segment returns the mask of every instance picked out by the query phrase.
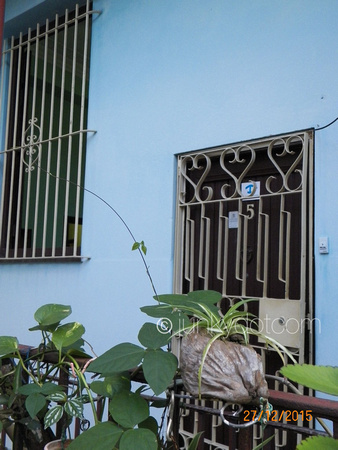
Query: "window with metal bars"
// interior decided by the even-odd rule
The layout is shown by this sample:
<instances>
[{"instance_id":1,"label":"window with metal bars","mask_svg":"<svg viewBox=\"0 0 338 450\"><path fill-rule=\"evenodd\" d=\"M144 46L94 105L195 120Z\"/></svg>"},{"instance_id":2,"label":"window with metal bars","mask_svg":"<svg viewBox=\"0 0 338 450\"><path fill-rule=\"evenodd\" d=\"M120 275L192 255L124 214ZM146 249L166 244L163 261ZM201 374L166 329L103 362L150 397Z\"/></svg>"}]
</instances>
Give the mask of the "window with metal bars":
<instances>
[{"instance_id":1,"label":"window with metal bars","mask_svg":"<svg viewBox=\"0 0 338 450\"><path fill-rule=\"evenodd\" d=\"M66 11L63 17L56 16L53 22L48 21L42 26L38 25L33 32L30 28L27 34L12 38L4 43L1 84L1 114L3 126L3 149L0 155L0 167L2 166L0 218L0 260L29 260L45 258L80 258L83 208L83 192L86 146L89 67L91 16L91 6L88 0L85 7L78 7L72 12Z\"/></svg>"}]
</instances>

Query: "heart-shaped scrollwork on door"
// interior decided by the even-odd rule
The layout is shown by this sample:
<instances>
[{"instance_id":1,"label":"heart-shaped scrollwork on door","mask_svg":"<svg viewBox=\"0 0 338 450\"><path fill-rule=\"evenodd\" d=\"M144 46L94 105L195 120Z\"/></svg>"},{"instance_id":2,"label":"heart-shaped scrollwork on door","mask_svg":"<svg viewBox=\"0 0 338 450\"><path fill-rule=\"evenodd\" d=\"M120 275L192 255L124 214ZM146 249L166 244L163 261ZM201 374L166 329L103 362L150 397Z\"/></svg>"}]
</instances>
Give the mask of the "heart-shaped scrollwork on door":
<instances>
[{"instance_id":1,"label":"heart-shaped scrollwork on door","mask_svg":"<svg viewBox=\"0 0 338 450\"><path fill-rule=\"evenodd\" d=\"M190 184L193 188L193 193L191 198L189 199L186 198L186 187L182 185L180 188L179 199L180 197L180 203L192 203L196 201L200 202L207 201L211 200L213 196L213 189L209 186L203 186L207 176L209 174L211 167L211 160L207 155L203 154L196 155L189 155L183 158L181 162L180 168L180 172L184 180ZM188 175L188 172L197 170L201 171L201 175L195 183ZM202 191L206 193L204 196L202 193Z\"/></svg>"},{"instance_id":2,"label":"heart-shaped scrollwork on door","mask_svg":"<svg viewBox=\"0 0 338 450\"><path fill-rule=\"evenodd\" d=\"M282 185L278 190L273 191L271 184L274 180L278 180L276 176L270 176L266 181L266 188L269 193L280 193L286 191L295 191L301 189L303 181L303 175L301 170L297 168L303 157L304 149L304 143L303 139L299 136L291 136L286 140L282 139L278 139L273 141L269 144L268 151L268 155L271 161L279 173L281 177ZM301 142L302 146L300 151L286 172L283 171L280 164L277 163L276 157L281 158L292 155L295 155L295 151L291 149L291 144L296 144L294 143ZM292 189L289 186L289 178L292 173L298 173L300 177L300 182L298 186ZM273 149L282 143L283 148L280 152L275 154L275 157L273 155Z\"/></svg>"},{"instance_id":3,"label":"heart-shaped scrollwork on door","mask_svg":"<svg viewBox=\"0 0 338 450\"><path fill-rule=\"evenodd\" d=\"M230 184L226 183L222 186L221 190L221 194L223 198L233 198L242 196L241 188L241 184L243 180L248 173L250 169L253 165L256 158L256 153L250 146L244 145L236 148L229 147L225 149L222 153L220 157L220 164L223 170L234 180L235 184L235 190L231 195L227 195L226 191L230 186ZM235 176L228 166L228 165L237 163L243 164L243 168L239 176ZM228 155L233 156L233 159L227 159Z\"/></svg>"}]
</instances>

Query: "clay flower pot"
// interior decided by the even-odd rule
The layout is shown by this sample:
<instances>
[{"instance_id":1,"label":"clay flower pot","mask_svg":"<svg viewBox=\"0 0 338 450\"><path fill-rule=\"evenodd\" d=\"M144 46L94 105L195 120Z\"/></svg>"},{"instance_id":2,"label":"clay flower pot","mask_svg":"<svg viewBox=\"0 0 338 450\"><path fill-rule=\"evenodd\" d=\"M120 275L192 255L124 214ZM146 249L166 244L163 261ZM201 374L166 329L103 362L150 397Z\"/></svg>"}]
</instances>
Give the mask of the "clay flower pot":
<instances>
[{"instance_id":1,"label":"clay flower pot","mask_svg":"<svg viewBox=\"0 0 338 450\"><path fill-rule=\"evenodd\" d=\"M69 446L72 441L72 439L68 439L63 441L60 439L61 440L56 440L49 443L45 445L44 449L47 450L60 450L65 449Z\"/></svg>"},{"instance_id":2,"label":"clay flower pot","mask_svg":"<svg viewBox=\"0 0 338 450\"><path fill-rule=\"evenodd\" d=\"M194 396L199 396L224 400L230 403L247 404L259 404L260 397L268 398L269 394L266 380L265 380L261 358L251 346L225 340L216 340L209 349L202 368L201 384L199 390L199 379L198 374L201 363L203 352L210 339L207 333L194 331L188 334L182 339L180 360L182 380L186 390Z\"/></svg>"}]
</instances>

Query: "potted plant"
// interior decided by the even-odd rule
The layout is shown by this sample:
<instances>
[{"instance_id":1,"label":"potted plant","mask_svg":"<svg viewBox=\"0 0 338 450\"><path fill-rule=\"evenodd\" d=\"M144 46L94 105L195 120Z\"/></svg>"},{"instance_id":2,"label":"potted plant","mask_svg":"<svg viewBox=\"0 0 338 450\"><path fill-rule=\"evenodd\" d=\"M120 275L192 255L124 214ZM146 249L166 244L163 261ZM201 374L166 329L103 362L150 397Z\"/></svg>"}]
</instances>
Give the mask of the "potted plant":
<instances>
[{"instance_id":1,"label":"potted plant","mask_svg":"<svg viewBox=\"0 0 338 450\"><path fill-rule=\"evenodd\" d=\"M69 450L109 450L117 448L121 450L157 450L161 448L177 448L176 444L165 439L161 434L161 428L150 412L150 406L165 408L168 402L166 398L159 400L154 398L168 389L177 373L178 363L176 356L167 348L173 335L183 335L180 373L188 391L195 395L211 396L235 402L253 402L260 396L267 396L268 392L259 356L248 344L249 335L264 336L251 324L245 322L250 315L239 309L251 300L241 300L222 315L217 305L222 295L213 291L198 291L183 295L155 295L156 304L140 308L148 315L156 319L157 323L147 322L140 329L138 338L141 345L122 343L113 347L98 357L92 358L83 349L85 328L77 322L62 323L71 313L71 307L66 305L50 304L40 307L34 314L37 324L31 331L41 331L41 343L24 357L16 337L0 336L0 356L3 362L0 380L2 410L0 416L1 426L5 428L13 424L22 431L21 438L28 449L42 449L47 442L55 438L52 428L57 423L62 429L61 447L65 444L67 430L73 419L77 418L85 424L84 405L89 403L92 413L92 426L80 434L69 446ZM228 349L232 347L246 355L247 365L243 385L237 384L234 390L237 396L230 399L223 383L221 390L210 391L210 384L218 385L220 377L224 378L221 361L218 365L219 372L215 371L215 359L220 351L213 351L220 343ZM109 421L97 413L95 403L98 399L108 405ZM266 343L276 349L282 357L284 352L293 360L292 355L274 340L265 337ZM74 382L70 390L58 382L60 373L72 376ZM231 358L229 366L236 366L241 359L236 355ZM196 448L199 435L191 443L189 450ZM138 388L133 381L141 383ZM88 372L92 376L88 382ZM191 359L185 362L186 355Z\"/></svg>"},{"instance_id":2,"label":"potted plant","mask_svg":"<svg viewBox=\"0 0 338 450\"><path fill-rule=\"evenodd\" d=\"M82 373L81 358L86 360L90 357L82 348L84 342L82 338L85 331L84 327L77 322L60 323L71 314L71 307L67 305L49 304L41 307L35 312L34 317L38 324L29 330L41 332L41 340L36 348L21 348L16 337L8 336L0 336L0 354L2 364L0 374L1 411L0 420L1 428L15 427L14 439L24 443L28 449L42 449L46 443L55 438L52 426L57 423L61 423L64 432L74 416L82 419L84 402L91 402L94 409L93 399L88 396L84 397L82 392L90 390ZM67 392L65 386L59 383L60 376L68 374L70 368L75 375L78 383L74 385L72 392Z\"/></svg>"},{"instance_id":3,"label":"potted plant","mask_svg":"<svg viewBox=\"0 0 338 450\"><path fill-rule=\"evenodd\" d=\"M255 316L242 309L247 303L256 299L248 299L239 301L232 306L223 314L218 306L222 297L220 293L213 291L195 291L184 295L164 295L156 296L157 304L140 308L148 315L170 324L170 329L174 335L182 336L180 356L180 367L182 379L187 391L196 396L219 398L231 403L244 403L258 404L261 397L268 398L268 390L263 371L261 359L257 352L249 344L249 336L255 336L264 341L266 345L277 351L285 364L285 354L294 362L296 362L291 353L274 339L265 335L258 329Z\"/></svg>"},{"instance_id":4,"label":"potted plant","mask_svg":"<svg viewBox=\"0 0 338 450\"><path fill-rule=\"evenodd\" d=\"M77 322L62 323L71 313L71 306L56 304L47 304L36 310L34 316L38 324L30 330L41 332L42 340L35 350L30 349L24 356L16 337L0 336L0 355L2 362L0 377L1 401L0 425L6 429L13 425L22 432L19 438L27 449L43 449L47 442L56 438L51 428L56 424L61 424L62 428L61 448L65 448L66 431L74 417L84 422L84 404L91 404L93 420L92 427L72 442L68 448L73 449L113 449L117 445L120 450L142 449L155 450L164 445L159 434L159 427L155 418L150 416L149 401L145 399L144 392L150 389L156 395L162 393L172 381L177 369L177 359L172 353L163 349L167 344L170 336L159 333L155 324L145 323L139 333L140 346L129 343L119 344L93 360L83 349L85 328ZM109 413L112 420L105 420L96 413L95 402L98 398L109 403ZM60 373L73 376L73 387L68 391L65 386L59 383ZM143 384L137 389L132 391L132 381L138 379L141 367L144 375L140 380ZM86 378L86 371L100 375L100 379L88 382ZM167 400L163 399L159 405L152 401L154 406L164 407Z\"/></svg>"}]
</instances>

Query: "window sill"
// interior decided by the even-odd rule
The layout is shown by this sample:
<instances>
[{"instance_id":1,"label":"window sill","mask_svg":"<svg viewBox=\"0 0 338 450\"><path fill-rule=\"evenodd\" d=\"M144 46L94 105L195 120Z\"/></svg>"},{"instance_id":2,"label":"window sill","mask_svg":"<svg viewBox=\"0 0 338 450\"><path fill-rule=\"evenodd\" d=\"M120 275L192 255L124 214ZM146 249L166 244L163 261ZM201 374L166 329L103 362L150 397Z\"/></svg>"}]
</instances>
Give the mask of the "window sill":
<instances>
[{"instance_id":1,"label":"window sill","mask_svg":"<svg viewBox=\"0 0 338 450\"><path fill-rule=\"evenodd\" d=\"M77 263L81 263L89 261L91 258L87 256L47 256L45 257L34 257L0 258L0 264L23 263L72 263L76 262Z\"/></svg>"}]
</instances>

